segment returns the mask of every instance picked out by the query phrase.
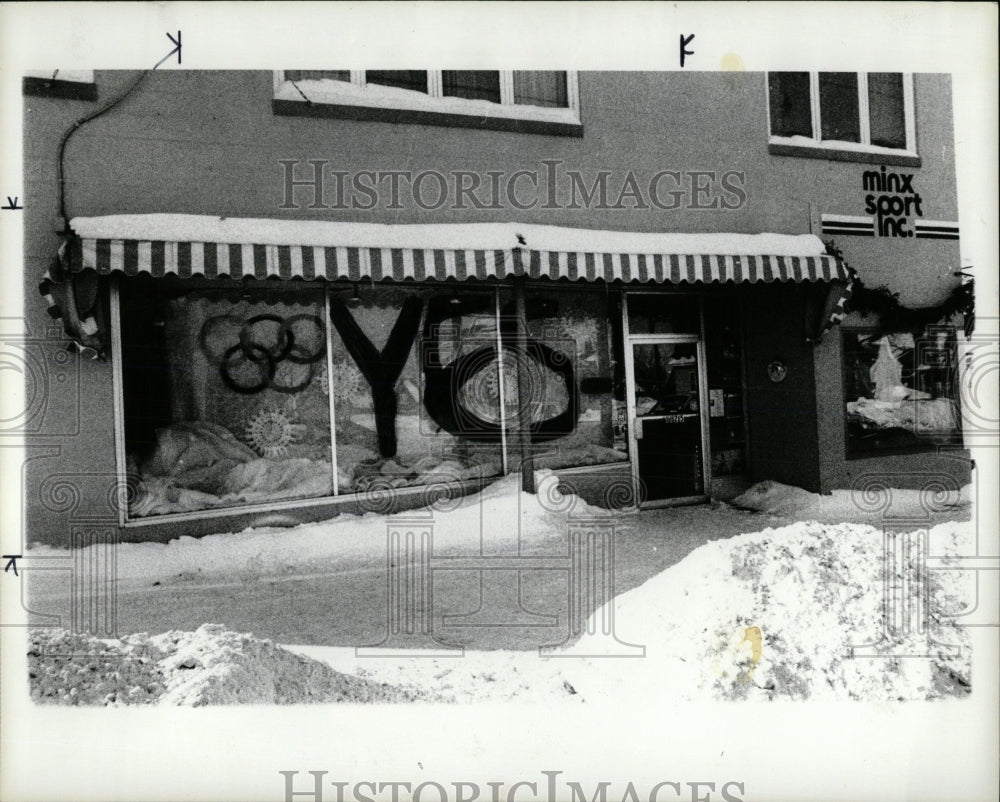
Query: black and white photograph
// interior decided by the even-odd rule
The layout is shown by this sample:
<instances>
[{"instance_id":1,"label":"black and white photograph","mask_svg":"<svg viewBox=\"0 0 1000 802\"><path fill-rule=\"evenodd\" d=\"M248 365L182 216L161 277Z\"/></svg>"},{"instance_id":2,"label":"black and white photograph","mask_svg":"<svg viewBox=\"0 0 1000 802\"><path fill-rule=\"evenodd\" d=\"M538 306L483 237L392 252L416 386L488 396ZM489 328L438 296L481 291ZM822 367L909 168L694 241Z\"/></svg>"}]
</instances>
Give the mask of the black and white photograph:
<instances>
[{"instance_id":1,"label":"black and white photograph","mask_svg":"<svg viewBox=\"0 0 1000 802\"><path fill-rule=\"evenodd\" d=\"M1000 335L997 288L997 7L992 4L413 3L0 4L3 71L2 233L2 523L3 751L0 795L6 800L185 800L545 802L996 799L1000 535L997 519Z\"/></svg>"}]
</instances>

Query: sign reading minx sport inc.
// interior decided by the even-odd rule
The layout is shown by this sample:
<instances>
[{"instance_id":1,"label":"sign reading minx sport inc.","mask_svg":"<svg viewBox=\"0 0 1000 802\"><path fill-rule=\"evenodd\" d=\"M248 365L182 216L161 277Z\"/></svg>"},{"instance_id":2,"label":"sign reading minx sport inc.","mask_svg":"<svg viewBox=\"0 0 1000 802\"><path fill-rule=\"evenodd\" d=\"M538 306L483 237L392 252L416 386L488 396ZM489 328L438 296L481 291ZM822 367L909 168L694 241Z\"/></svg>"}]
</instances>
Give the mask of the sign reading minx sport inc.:
<instances>
[{"instance_id":1,"label":"sign reading minx sport inc.","mask_svg":"<svg viewBox=\"0 0 1000 802\"><path fill-rule=\"evenodd\" d=\"M822 233L832 235L873 236L893 238L958 239L959 235L958 223L923 219L924 213L924 199L914 185L914 173L888 171L884 165L877 170L866 170L862 176L862 189L864 193L864 211L870 216L855 216L826 214L822 215Z\"/></svg>"}]
</instances>

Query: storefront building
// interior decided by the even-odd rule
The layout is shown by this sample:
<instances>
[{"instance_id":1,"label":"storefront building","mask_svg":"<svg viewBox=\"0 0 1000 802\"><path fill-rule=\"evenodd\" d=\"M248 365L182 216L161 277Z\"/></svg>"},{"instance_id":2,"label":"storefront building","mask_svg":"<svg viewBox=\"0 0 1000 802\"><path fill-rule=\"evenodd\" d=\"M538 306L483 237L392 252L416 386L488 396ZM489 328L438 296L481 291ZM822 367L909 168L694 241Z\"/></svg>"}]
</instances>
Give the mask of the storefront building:
<instances>
[{"instance_id":1,"label":"storefront building","mask_svg":"<svg viewBox=\"0 0 1000 802\"><path fill-rule=\"evenodd\" d=\"M958 485L968 480L957 394L961 316L945 314L960 285L949 83L944 76L824 73L719 74L287 71L88 75L26 79L26 313L31 348L69 378L48 383L45 408L34 419L25 478L29 539L67 545L75 519L105 521L124 540L147 540L321 519L339 512L390 512L473 490L506 474L550 470L592 504L633 508L731 498L757 480L772 479L823 493L872 474L904 487L935 473ZM885 315L849 305L855 288L888 286L904 309L944 309L929 327L888 330ZM121 96L115 108L70 132L75 122ZM66 359L67 335L84 350Z\"/></svg>"}]
</instances>

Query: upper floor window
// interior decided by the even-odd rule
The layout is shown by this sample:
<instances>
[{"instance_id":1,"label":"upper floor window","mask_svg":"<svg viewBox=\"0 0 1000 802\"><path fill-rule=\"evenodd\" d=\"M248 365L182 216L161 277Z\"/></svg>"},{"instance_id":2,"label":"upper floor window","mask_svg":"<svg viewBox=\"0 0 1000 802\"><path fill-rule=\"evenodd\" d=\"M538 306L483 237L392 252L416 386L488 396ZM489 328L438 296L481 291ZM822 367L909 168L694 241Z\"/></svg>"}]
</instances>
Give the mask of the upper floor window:
<instances>
[{"instance_id":1,"label":"upper floor window","mask_svg":"<svg viewBox=\"0 0 1000 802\"><path fill-rule=\"evenodd\" d=\"M24 73L22 90L24 94L37 96L60 97L85 100L96 100L97 92L93 70L69 70L52 69L48 70L29 70Z\"/></svg>"},{"instance_id":2,"label":"upper floor window","mask_svg":"<svg viewBox=\"0 0 1000 802\"><path fill-rule=\"evenodd\" d=\"M281 113L487 128L543 133L578 135L582 132L575 72L560 71L415 70L284 70L275 75L275 110Z\"/></svg>"},{"instance_id":3,"label":"upper floor window","mask_svg":"<svg viewBox=\"0 0 1000 802\"><path fill-rule=\"evenodd\" d=\"M909 165L917 158L914 127L912 75L899 73L796 72L770 72L767 81L771 152L781 155L795 155L867 161L866 155L884 163L893 163L892 157L903 158Z\"/></svg>"}]
</instances>

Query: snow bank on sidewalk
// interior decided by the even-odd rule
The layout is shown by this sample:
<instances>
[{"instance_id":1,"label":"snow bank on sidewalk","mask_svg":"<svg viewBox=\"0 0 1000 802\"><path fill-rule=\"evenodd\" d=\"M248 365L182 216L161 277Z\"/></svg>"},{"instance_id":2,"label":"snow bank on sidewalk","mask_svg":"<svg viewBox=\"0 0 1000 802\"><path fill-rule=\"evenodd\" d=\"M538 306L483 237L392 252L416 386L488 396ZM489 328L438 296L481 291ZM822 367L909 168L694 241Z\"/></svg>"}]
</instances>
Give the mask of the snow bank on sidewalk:
<instances>
[{"instance_id":1,"label":"snow bank on sidewalk","mask_svg":"<svg viewBox=\"0 0 1000 802\"><path fill-rule=\"evenodd\" d=\"M123 543L116 548L117 575L121 584L144 584L176 578L227 576L248 571L256 577L307 573L318 568L385 560L387 525L394 519L431 522L435 553L449 556L474 552L495 553L503 551L517 553L518 544L537 543L565 536L565 511L572 508L574 515L608 516L610 511L590 506L575 496L563 496L557 491L558 479L549 471L538 471L538 495L519 492L519 475L506 476L473 495L439 501L434 508L411 510L392 517L372 512L363 515L343 514L326 521L287 528L265 527L196 538L184 536L165 543ZM31 557L65 556L64 550L37 544L28 551Z\"/></svg>"},{"instance_id":2,"label":"snow bank on sidewalk","mask_svg":"<svg viewBox=\"0 0 1000 802\"><path fill-rule=\"evenodd\" d=\"M207 624L193 632L129 636L120 641L101 641L56 630L33 630L29 658L34 698L64 704L197 704L392 701L422 700L456 702L498 701L665 705L683 701L828 699L887 702L967 695L971 686L969 637L952 617L972 607L961 571L934 570L928 578L928 596L915 599L928 612L929 639L913 632L895 642L882 642L884 569L882 532L867 525L805 522L708 543L672 567L612 601L618 640L645 647L644 657L619 659L608 655L607 608L592 614L585 636L546 660L533 651L466 651L464 656L439 657L418 653L402 658L359 658L352 648L281 646ZM965 522L939 525L926 534L930 556L971 554L973 526ZM919 564L913 561L888 578L893 584L916 579ZM852 649L874 644L867 657L852 656Z\"/></svg>"},{"instance_id":3,"label":"snow bank on sidewalk","mask_svg":"<svg viewBox=\"0 0 1000 802\"><path fill-rule=\"evenodd\" d=\"M324 663L285 650L271 642L232 632L219 625L204 625L194 632L169 632L156 636L132 635L120 640L103 640L54 628L30 630L29 637L29 682L33 701L41 703L114 706L152 704L197 706L225 704L289 704L311 702L388 702L413 701L425 697L412 689L373 682L337 672Z\"/></svg>"},{"instance_id":4,"label":"snow bank on sidewalk","mask_svg":"<svg viewBox=\"0 0 1000 802\"><path fill-rule=\"evenodd\" d=\"M828 521L850 521L865 517L876 519L888 516L915 518L926 517L935 513L966 507L970 504L971 484L957 491L944 488L930 488L923 490L875 487L868 489L837 489L827 496L770 480L755 484L730 502L732 506L742 509L800 519L820 519Z\"/></svg>"},{"instance_id":5,"label":"snow bank on sidewalk","mask_svg":"<svg viewBox=\"0 0 1000 802\"><path fill-rule=\"evenodd\" d=\"M969 635L950 617L969 607L961 572L929 571L929 598L912 598L927 610L930 637L911 632L896 643L882 641L884 579L883 532L867 525L805 522L705 544L679 563L614 601L617 632L621 640L646 645L646 659L621 662L617 685L602 675L612 661L602 660L566 669L571 682L584 696L686 699L849 699L881 702L965 694L970 686ZM928 535L931 556L970 553L971 529L968 524L950 523L935 527ZM567 651L585 655L604 646L603 640L591 634L581 639ZM916 579L919 565L913 561L888 578L893 585ZM594 612L589 629L599 632L604 611ZM852 656L852 649L872 644L867 657Z\"/></svg>"}]
</instances>

